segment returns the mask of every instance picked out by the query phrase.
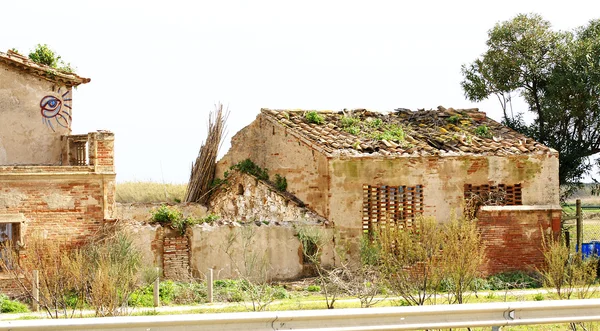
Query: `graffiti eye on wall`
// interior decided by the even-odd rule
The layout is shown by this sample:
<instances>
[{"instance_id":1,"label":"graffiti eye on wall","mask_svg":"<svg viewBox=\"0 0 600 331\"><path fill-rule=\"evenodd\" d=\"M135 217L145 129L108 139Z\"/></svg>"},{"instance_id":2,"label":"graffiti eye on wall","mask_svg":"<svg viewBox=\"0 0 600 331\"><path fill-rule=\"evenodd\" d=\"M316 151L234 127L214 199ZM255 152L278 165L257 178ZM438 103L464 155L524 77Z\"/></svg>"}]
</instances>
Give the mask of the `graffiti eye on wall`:
<instances>
[{"instance_id":1,"label":"graffiti eye on wall","mask_svg":"<svg viewBox=\"0 0 600 331\"><path fill-rule=\"evenodd\" d=\"M59 89L56 95L48 95L43 97L40 102L41 114L43 123L55 131L54 123L65 128L70 129L71 117L71 89L61 94L61 89Z\"/></svg>"}]
</instances>

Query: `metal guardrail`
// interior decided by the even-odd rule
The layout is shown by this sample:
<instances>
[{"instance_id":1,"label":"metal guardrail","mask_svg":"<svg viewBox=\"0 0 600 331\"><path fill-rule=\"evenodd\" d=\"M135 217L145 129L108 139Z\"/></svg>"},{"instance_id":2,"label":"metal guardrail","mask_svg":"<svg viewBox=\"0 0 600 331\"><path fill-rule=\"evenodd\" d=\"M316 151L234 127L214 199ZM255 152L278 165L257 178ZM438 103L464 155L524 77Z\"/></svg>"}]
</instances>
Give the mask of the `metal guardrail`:
<instances>
[{"instance_id":1,"label":"metal guardrail","mask_svg":"<svg viewBox=\"0 0 600 331\"><path fill-rule=\"evenodd\" d=\"M409 307L360 308L328 310L282 311L248 313L231 313L180 315L90 318L50 320L20 320L0 322L0 330L87 330L152 331L156 330L167 331L242 330L270 330L335 331L413 330L467 327L499 327L517 325L528 325L600 321L600 299L528 302L517 302Z\"/></svg>"}]
</instances>

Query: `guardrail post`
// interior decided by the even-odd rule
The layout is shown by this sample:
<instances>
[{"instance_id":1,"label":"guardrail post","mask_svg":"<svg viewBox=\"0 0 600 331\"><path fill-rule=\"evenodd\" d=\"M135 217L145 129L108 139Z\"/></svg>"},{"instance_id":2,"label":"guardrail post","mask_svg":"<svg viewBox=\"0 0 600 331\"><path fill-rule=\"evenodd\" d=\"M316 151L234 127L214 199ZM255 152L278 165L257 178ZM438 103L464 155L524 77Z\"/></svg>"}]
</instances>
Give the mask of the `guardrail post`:
<instances>
[{"instance_id":1,"label":"guardrail post","mask_svg":"<svg viewBox=\"0 0 600 331\"><path fill-rule=\"evenodd\" d=\"M207 290L208 302L211 303L213 302L213 269L209 267L209 271L207 275Z\"/></svg>"},{"instance_id":2,"label":"guardrail post","mask_svg":"<svg viewBox=\"0 0 600 331\"><path fill-rule=\"evenodd\" d=\"M156 269L156 277L154 283L153 291L154 307L158 307L160 303L159 294L160 273L160 270L157 266Z\"/></svg>"},{"instance_id":3,"label":"guardrail post","mask_svg":"<svg viewBox=\"0 0 600 331\"><path fill-rule=\"evenodd\" d=\"M493 326L492 329L492 331L501 331L502 329L502 327L500 326Z\"/></svg>"},{"instance_id":4,"label":"guardrail post","mask_svg":"<svg viewBox=\"0 0 600 331\"><path fill-rule=\"evenodd\" d=\"M38 311L39 309L39 271L37 270L33 270L32 292L33 299L32 302L32 310L34 311Z\"/></svg>"},{"instance_id":5,"label":"guardrail post","mask_svg":"<svg viewBox=\"0 0 600 331\"><path fill-rule=\"evenodd\" d=\"M576 249L579 254L582 254L581 248L582 250L583 230L582 217L581 200L577 198L576 203L576 218L577 216L576 223L576 229L577 233L576 240Z\"/></svg>"}]
</instances>

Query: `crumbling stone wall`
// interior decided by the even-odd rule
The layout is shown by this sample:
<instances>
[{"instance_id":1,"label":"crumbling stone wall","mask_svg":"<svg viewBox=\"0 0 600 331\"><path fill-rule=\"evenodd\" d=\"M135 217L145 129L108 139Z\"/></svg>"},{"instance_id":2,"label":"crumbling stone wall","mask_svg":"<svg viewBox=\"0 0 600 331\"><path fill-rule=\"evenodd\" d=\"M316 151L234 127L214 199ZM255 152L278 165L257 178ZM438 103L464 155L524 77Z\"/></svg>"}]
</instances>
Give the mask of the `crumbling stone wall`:
<instances>
[{"instance_id":1,"label":"crumbling stone wall","mask_svg":"<svg viewBox=\"0 0 600 331\"><path fill-rule=\"evenodd\" d=\"M223 218L229 220L242 221L291 222L307 220L315 222L323 222L327 221L311 210L303 206L302 202L287 192L280 192L272 186L250 175L233 171L227 179L227 183L222 185L211 197L209 204L209 209Z\"/></svg>"},{"instance_id":2,"label":"crumbling stone wall","mask_svg":"<svg viewBox=\"0 0 600 331\"><path fill-rule=\"evenodd\" d=\"M232 137L231 148L223 158L218 161L215 176L223 179L224 172L229 170L229 167L248 158L262 168L267 168L272 179L276 174L286 177L288 185L287 190L294 195L319 214L327 218L330 212L328 206L329 197L327 193L329 189L328 160L324 155L313 149L318 147L306 139L299 136L278 123L260 114L256 120Z\"/></svg>"}]
</instances>

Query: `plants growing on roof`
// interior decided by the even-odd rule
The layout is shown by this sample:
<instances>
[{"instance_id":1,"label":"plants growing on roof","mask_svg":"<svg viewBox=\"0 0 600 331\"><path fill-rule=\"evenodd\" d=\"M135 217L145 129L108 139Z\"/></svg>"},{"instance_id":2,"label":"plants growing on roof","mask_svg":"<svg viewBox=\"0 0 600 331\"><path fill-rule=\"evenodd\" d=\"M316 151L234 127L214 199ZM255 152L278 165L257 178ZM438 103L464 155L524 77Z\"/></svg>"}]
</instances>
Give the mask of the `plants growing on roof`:
<instances>
[{"instance_id":1,"label":"plants growing on roof","mask_svg":"<svg viewBox=\"0 0 600 331\"><path fill-rule=\"evenodd\" d=\"M475 134L481 137L486 138L490 138L492 137L492 133L488 126L484 124L479 126L475 129Z\"/></svg>"},{"instance_id":2,"label":"plants growing on roof","mask_svg":"<svg viewBox=\"0 0 600 331\"><path fill-rule=\"evenodd\" d=\"M376 132L372 134L371 138L378 140L385 140L390 141L401 142L405 141L405 137L406 135L402 127L394 124L390 124L385 127L383 132Z\"/></svg>"},{"instance_id":3,"label":"plants growing on roof","mask_svg":"<svg viewBox=\"0 0 600 331\"><path fill-rule=\"evenodd\" d=\"M447 122L454 124L458 124L461 118L461 116L459 115L453 115L447 118Z\"/></svg>"},{"instance_id":4,"label":"plants growing on roof","mask_svg":"<svg viewBox=\"0 0 600 331\"><path fill-rule=\"evenodd\" d=\"M380 118L376 118L372 120L367 122L369 126L369 127L374 128L380 128L383 122L382 121Z\"/></svg>"},{"instance_id":5,"label":"plants growing on roof","mask_svg":"<svg viewBox=\"0 0 600 331\"><path fill-rule=\"evenodd\" d=\"M324 123L324 116L315 111L308 111L304 116L306 120L310 123L318 124L319 125Z\"/></svg>"},{"instance_id":6,"label":"plants growing on roof","mask_svg":"<svg viewBox=\"0 0 600 331\"><path fill-rule=\"evenodd\" d=\"M38 44L33 51L30 52L28 56L32 61L39 64L46 65L52 68L57 69L61 71L73 74L74 70L69 63L65 63L58 54L57 54L46 44Z\"/></svg>"}]
</instances>

